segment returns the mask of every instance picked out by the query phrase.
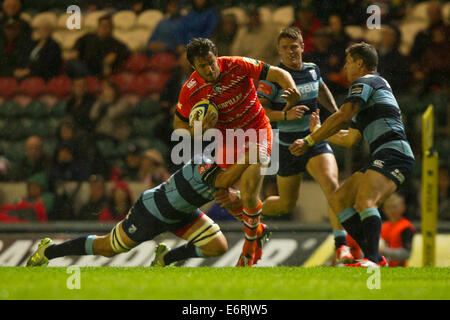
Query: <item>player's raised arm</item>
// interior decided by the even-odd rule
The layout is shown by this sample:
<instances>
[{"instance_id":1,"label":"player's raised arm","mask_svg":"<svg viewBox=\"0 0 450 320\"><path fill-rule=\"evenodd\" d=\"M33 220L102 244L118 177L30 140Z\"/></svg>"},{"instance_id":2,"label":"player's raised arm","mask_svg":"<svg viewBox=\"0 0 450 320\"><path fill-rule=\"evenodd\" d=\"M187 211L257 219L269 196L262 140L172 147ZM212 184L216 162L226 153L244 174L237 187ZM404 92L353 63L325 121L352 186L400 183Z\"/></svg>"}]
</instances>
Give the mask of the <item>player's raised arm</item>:
<instances>
[{"instance_id":1,"label":"player's raised arm","mask_svg":"<svg viewBox=\"0 0 450 320\"><path fill-rule=\"evenodd\" d=\"M355 144L361 140L362 136L359 130L350 127L348 130L341 130L332 136L326 139L327 141L333 144L345 147L351 147ZM320 127L320 120L319 115L320 109L318 109L310 115L310 131L313 132L317 131Z\"/></svg>"},{"instance_id":2,"label":"player's raised arm","mask_svg":"<svg viewBox=\"0 0 450 320\"><path fill-rule=\"evenodd\" d=\"M270 66L265 79L266 81L278 83L281 87L281 88L285 90L289 90L289 94L282 97L286 99L287 103L286 104L285 110L289 109L300 101L301 96L290 73L278 67Z\"/></svg>"}]
</instances>

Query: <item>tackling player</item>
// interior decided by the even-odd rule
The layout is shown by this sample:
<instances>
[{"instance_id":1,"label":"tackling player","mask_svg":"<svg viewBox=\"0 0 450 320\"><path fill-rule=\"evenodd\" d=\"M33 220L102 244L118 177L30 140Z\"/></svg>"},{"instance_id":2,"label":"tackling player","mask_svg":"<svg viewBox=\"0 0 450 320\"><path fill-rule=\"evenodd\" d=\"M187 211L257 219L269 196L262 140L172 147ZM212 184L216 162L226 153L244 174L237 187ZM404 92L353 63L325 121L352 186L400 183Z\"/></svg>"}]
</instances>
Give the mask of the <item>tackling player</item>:
<instances>
[{"instance_id":1,"label":"tackling player","mask_svg":"<svg viewBox=\"0 0 450 320\"><path fill-rule=\"evenodd\" d=\"M300 106L295 106L289 109L286 108L286 102L282 97L282 91L279 85L264 80L259 82L258 95L267 115L272 122L276 122L279 135L276 139L280 149L279 169L277 176L277 184L280 196L271 196L264 201L262 211L263 215L277 215L289 213L297 204L302 176L306 170L318 182L328 201L333 193L338 187L338 167L332 150L326 141L322 141L311 148L303 155L299 157L292 155L287 148L297 139L304 138L310 133L309 122L310 114L318 109L318 102L332 113L338 111L334 98L327 86L323 81L318 66L313 63L307 63L302 60L302 55L304 48L303 38L299 29L295 27L289 27L282 30L278 36L277 42L278 52L281 58L279 67L289 72L292 76L301 95ZM333 211L329 208L328 212L334 235L336 252L336 262L345 263L352 262L353 258L346 244L346 233Z\"/></svg>"},{"instance_id":2,"label":"tackling player","mask_svg":"<svg viewBox=\"0 0 450 320\"><path fill-rule=\"evenodd\" d=\"M289 148L293 155L301 155L317 143L325 139L333 143L349 147L358 142L362 137L369 144L371 155L368 165L352 175L345 181L332 196L330 204L334 212L338 212L338 219L347 231L363 250L365 259L353 265L363 267L386 265L386 259L379 254L379 244L381 228L381 218L377 207L401 185L412 172L415 160L406 136L400 109L388 82L377 73L378 57L376 50L369 44L362 42L349 46L346 50L346 62L344 68L348 80L352 83L345 102L338 111L329 117L320 128L305 138L296 140ZM350 130L341 130L350 121Z\"/></svg>"},{"instance_id":3,"label":"tackling player","mask_svg":"<svg viewBox=\"0 0 450 320\"><path fill-rule=\"evenodd\" d=\"M202 38L194 38L187 46L186 50L187 58L195 70L189 79L182 87L174 119L174 129L185 129L193 132L189 124L189 117L192 107L201 100L209 99L218 107L219 113L216 128L222 131L225 137L225 129L242 129L244 136L253 130L258 138L262 132L264 136L256 142L270 155L272 144L272 132L269 120L257 96L253 80L265 80L277 83L284 89L289 89L286 94L286 98L291 106L300 99L300 95L290 74L284 70L254 59L242 57L218 57L218 52L216 46L211 40ZM255 255L257 234L261 228L260 219L262 205L259 194L263 178L261 174L261 163L256 163L249 166L243 173L240 180L240 189L243 206L242 210L233 211L234 216L241 215L244 223L245 237L243 252L237 265L242 266L252 266ZM245 146L241 145L227 149L227 145L234 142L226 141L223 149L219 149L219 166L225 168L231 164L224 161L227 153L233 153L235 161L238 154L244 150ZM209 122L206 118L204 124Z\"/></svg>"},{"instance_id":4,"label":"tackling player","mask_svg":"<svg viewBox=\"0 0 450 320\"><path fill-rule=\"evenodd\" d=\"M169 231L189 242L172 250L164 244L158 245L152 266L164 266L184 259L199 257L210 257L222 255L228 248L227 242L218 225L197 208L215 199L214 195L219 189L223 192L236 181L249 165L243 164L236 164L224 171L212 161L198 154L199 159L193 159L176 172L165 182L154 188L144 191L131 208L126 218L117 224L109 234L103 236L89 235L55 245L49 237L42 240L37 250L27 261L27 266L44 266L48 264L48 260L59 257L75 255L99 255L107 257L112 257L120 253L129 251L141 243L152 239L161 233Z\"/></svg>"}]
</instances>

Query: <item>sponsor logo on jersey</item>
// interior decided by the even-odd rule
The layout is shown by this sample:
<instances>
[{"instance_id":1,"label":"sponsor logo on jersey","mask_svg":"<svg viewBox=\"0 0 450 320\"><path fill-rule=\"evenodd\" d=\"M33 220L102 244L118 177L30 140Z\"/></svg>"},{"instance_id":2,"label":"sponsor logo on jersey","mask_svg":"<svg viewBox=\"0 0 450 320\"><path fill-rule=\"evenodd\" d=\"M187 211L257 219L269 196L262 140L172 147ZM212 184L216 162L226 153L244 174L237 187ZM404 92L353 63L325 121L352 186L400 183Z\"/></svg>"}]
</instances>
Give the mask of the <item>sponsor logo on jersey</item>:
<instances>
[{"instance_id":1,"label":"sponsor logo on jersey","mask_svg":"<svg viewBox=\"0 0 450 320\"><path fill-rule=\"evenodd\" d=\"M128 228L128 232L131 234L135 233L137 231L137 227L133 224Z\"/></svg>"},{"instance_id":2,"label":"sponsor logo on jersey","mask_svg":"<svg viewBox=\"0 0 450 320\"><path fill-rule=\"evenodd\" d=\"M260 61L252 58L244 57L243 56L243 60L248 63L252 64L256 66L259 66L260 65Z\"/></svg>"},{"instance_id":3,"label":"sponsor logo on jersey","mask_svg":"<svg viewBox=\"0 0 450 320\"><path fill-rule=\"evenodd\" d=\"M317 91L319 87L318 82L313 82L315 83L309 83L301 85L298 85L297 87L301 94L304 94Z\"/></svg>"},{"instance_id":4,"label":"sponsor logo on jersey","mask_svg":"<svg viewBox=\"0 0 450 320\"><path fill-rule=\"evenodd\" d=\"M270 96L272 92L273 88L269 85L265 83L261 82L260 82L257 90L258 92L263 94L267 96Z\"/></svg>"},{"instance_id":5,"label":"sponsor logo on jersey","mask_svg":"<svg viewBox=\"0 0 450 320\"><path fill-rule=\"evenodd\" d=\"M380 160L374 160L373 162L373 166L380 168L383 168L384 166L384 161Z\"/></svg>"},{"instance_id":6,"label":"sponsor logo on jersey","mask_svg":"<svg viewBox=\"0 0 450 320\"><path fill-rule=\"evenodd\" d=\"M196 83L197 83L195 79L193 79L187 83L187 88L191 89Z\"/></svg>"},{"instance_id":7,"label":"sponsor logo on jersey","mask_svg":"<svg viewBox=\"0 0 450 320\"><path fill-rule=\"evenodd\" d=\"M200 175L203 175L204 172L213 166L212 164L203 164L205 165L200 165L198 166L198 170Z\"/></svg>"},{"instance_id":8,"label":"sponsor logo on jersey","mask_svg":"<svg viewBox=\"0 0 450 320\"><path fill-rule=\"evenodd\" d=\"M225 102L218 105L218 109L221 109L232 105L238 101L242 98L242 92L235 97L226 101Z\"/></svg>"},{"instance_id":9,"label":"sponsor logo on jersey","mask_svg":"<svg viewBox=\"0 0 450 320\"><path fill-rule=\"evenodd\" d=\"M399 170L400 169L395 169L394 171L390 172L399 182L401 184L405 181L405 177L404 176Z\"/></svg>"},{"instance_id":10,"label":"sponsor logo on jersey","mask_svg":"<svg viewBox=\"0 0 450 320\"><path fill-rule=\"evenodd\" d=\"M364 88L363 84L355 84L357 85L353 85L350 90L350 94L352 95L357 94L361 94L363 92L363 88Z\"/></svg>"}]
</instances>

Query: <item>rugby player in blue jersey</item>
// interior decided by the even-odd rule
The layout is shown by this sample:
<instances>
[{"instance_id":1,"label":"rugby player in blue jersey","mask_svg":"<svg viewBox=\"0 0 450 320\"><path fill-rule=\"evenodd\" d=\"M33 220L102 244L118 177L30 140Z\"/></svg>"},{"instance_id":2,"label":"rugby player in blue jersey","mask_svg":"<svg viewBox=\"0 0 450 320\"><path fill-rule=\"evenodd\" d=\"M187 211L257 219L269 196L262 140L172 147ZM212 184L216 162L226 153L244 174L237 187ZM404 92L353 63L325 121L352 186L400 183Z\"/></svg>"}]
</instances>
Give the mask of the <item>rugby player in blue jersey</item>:
<instances>
[{"instance_id":1,"label":"rugby player in blue jersey","mask_svg":"<svg viewBox=\"0 0 450 320\"><path fill-rule=\"evenodd\" d=\"M363 251L365 258L357 263L349 265L363 267L387 265L386 261L378 252L379 242L382 223L378 209L379 205L395 191L412 172L415 160L410 146L407 140L404 126L402 122L400 109L388 82L377 73L378 57L375 48L365 42L350 45L346 50L346 62L344 69L348 80L352 83L344 103L338 111L329 117L322 126L303 139L296 140L289 148L292 154L298 156L305 153L310 148L321 141L327 139L331 142L349 147L361 140L362 136L369 145L371 156L369 164L348 178L331 197L330 205L338 215L338 219L347 231L359 245ZM351 123L348 130L342 130L347 123Z\"/></svg>"},{"instance_id":2,"label":"rugby player in blue jersey","mask_svg":"<svg viewBox=\"0 0 450 320\"><path fill-rule=\"evenodd\" d=\"M288 27L281 31L277 40L278 52L282 62L277 66L291 73L297 88L301 95L300 101L294 106L283 98L284 93L281 87L276 83L260 80L258 87L258 96L265 109L270 120L277 123L278 134L275 138L275 143L279 143L279 169L277 173L277 184L279 195L268 197L263 204L262 211L263 215L279 215L291 212L295 207L298 199L302 176L306 171L317 181L328 201L335 190L338 188L338 167L332 150L327 142L323 141L317 144L300 157L292 155L289 150L289 146L297 139L305 138L310 132L309 123L310 114L318 109L318 103L333 113L338 110L332 94L323 80L319 69L316 64L303 61L302 56L304 45L301 31L295 27ZM336 252L335 263L348 263L354 259L350 252L350 248L346 246L346 232L337 219L336 214L329 209L329 218L333 231Z\"/></svg>"},{"instance_id":3,"label":"rugby player in blue jersey","mask_svg":"<svg viewBox=\"0 0 450 320\"><path fill-rule=\"evenodd\" d=\"M171 249L163 244L158 245L152 265L157 266L166 266L178 261L190 258L219 256L228 250L227 240L216 223L198 209L198 208L214 199L215 193L221 192L223 198L229 187L233 185L247 168L249 161L246 153L247 161L235 164L224 171L213 162L200 154L201 159L193 159L176 172L166 181L157 187L144 191L131 208L126 218L118 223L109 234L103 236L89 235L66 241L60 244L56 244L49 238L42 239L36 251L27 261L27 266L46 266L50 259L66 256L85 255L98 255L109 257L128 251L145 241L151 240L158 235L165 232L171 232L188 242L177 248ZM230 210L235 210L233 203L229 201ZM243 205L236 200L238 208Z\"/></svg>"}]
</instances>

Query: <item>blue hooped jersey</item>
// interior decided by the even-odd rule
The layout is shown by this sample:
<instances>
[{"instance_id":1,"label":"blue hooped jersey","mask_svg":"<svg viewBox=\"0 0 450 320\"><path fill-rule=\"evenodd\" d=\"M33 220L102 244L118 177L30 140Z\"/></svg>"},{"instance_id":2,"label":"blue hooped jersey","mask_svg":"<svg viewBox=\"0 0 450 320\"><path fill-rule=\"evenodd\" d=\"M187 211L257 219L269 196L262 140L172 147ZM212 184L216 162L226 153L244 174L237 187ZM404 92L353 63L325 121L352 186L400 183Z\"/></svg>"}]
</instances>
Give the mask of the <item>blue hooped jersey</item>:
<instances>
[{"instance_id":1,"label":"blue hooped jersey","mask_svg":"<svg viewBox=\"0 0 450 320\"><path fill-rule=\"evenodd\" d=\"M390 148L398 151L409 157L414 158L412 151L406 137L405 129L401 117L401 111L388 82L376 73L368 74L354 81L350 87L345 102L350 102L358 105L360 108L359 112L354 116L351 123L351 127L359 130L365 140L369 144L371 155L382 149Z\"/></svg>"},{"instance_id":2,"label":"blue hooped jersey","mask_svg":"<svg viewBox=\"0 0 450 320\"><path fill-rule=\"evenodd\" d=\"M313 63L303 62L301 70L293 70L280 63L279 67L289 72L292 76L301 95L301 100L299 104L306 105L309 109L301 119L291 120L282 120L277 122L277 127L280 133L279 138L280 144L285 145L289 145L298 138L302 138L310 133L309 128L309 122L310 114L318 108L317 100L319 89L323 82L318 66ZM269 108L279 111L285 108L286 100L281 97L283 90L278 84L266 81L260 81L258 87L258 96L265 98L270 102Z\"/></svg>"},{"instance_id":3,"label":"blue hooped jersey","mask_svg":"<svg viewBox=\"0 0 450 320\"><path fill-rule=\"evenodd\" d=\"M215 190L214 185L216 176L222 170L212 161L200 155L195 157L172 175L169 179L158 186L147 190L142 193L142 200L144 205L149 212L161 221L168 223L177 223L184 214L193 212L203 205L213 200Z\"/></svg>"}]
</instances>

